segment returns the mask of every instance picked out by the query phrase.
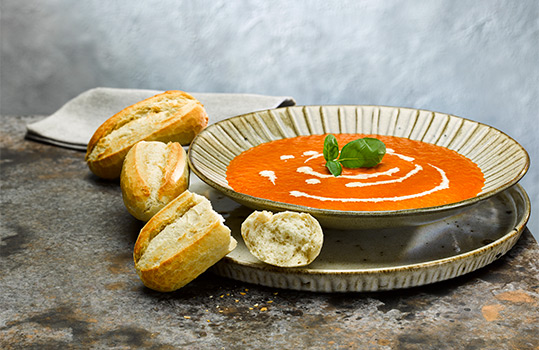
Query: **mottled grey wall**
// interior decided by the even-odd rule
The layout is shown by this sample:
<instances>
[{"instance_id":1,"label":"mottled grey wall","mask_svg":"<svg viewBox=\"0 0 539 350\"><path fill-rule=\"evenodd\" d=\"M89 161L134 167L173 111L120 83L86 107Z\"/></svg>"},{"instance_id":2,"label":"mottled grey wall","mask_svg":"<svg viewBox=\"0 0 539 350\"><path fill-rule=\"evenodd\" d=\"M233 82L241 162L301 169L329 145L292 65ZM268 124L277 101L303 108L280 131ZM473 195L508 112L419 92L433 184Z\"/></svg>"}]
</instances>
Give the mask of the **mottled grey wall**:
<instances>
[{"instance_id":1,"label":"mottled grey wall","mask_svg":"<svg viewBox=\"0 0 539 350\"><path fill-rule=\"evenodd\" d=\"M299 104L377 104L416 107L449 113L484 122L503 130L526 147L534 161L539 158L539 146L535 138L539 116L539 1L452 0L380 1L285 1L161 0L149 1L1 0L0 113L5 114L49 114L80 92L98 86L163 89L181 89L195 92L245 92L293 96ZM539 203L539 172L533 166L523 183L538 207ZM533 234L539 234L538 218L532 217Z\"/></svg>"}]
</instances>

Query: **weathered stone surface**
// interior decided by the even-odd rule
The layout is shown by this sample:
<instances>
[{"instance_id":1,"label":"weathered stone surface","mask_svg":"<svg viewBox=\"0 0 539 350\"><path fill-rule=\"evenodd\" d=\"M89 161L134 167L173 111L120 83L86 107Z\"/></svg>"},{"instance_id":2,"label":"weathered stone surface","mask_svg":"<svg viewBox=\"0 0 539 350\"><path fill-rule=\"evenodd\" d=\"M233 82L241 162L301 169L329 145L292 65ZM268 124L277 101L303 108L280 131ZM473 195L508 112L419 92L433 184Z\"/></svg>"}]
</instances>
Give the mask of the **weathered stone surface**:
<instances>
[{"instance_id":1,"label":"weathered stone surface","mask_svg":"<svg viewBox=\"0 0 539 350\"><path fill-rule=\"evenodd\" d=\"M24 140L24 124L37 118L5 117L0 134L1 145L0 296L0 349L85 349L89 348L208 349L268 349L299 348L322 349L537 349L539 329L539 246L527 230L518 243L509 253L485 268L452 280L417 288L379 293L332 294L301 292L263 287L218 277L209 271L179 291L167 294L151 291L142 285L133 267L132 248L142 224L130 216L124 208L118 183L100 180L89 173L82 153Z\"/></svg>"}]
</instances>

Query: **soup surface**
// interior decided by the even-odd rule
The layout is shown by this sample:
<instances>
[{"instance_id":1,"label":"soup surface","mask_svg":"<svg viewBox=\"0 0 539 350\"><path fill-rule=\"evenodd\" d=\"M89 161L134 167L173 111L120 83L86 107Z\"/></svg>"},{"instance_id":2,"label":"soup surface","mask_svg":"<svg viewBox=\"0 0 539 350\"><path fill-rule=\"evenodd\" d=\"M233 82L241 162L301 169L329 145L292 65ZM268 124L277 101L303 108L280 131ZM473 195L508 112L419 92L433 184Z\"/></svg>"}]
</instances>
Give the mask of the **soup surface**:
<instances>
[{"instance_id":1,"label":"soup surface","mask_svg":"<svg viewBox=\"0 0 539 350\"><path fill-rule=\"evenodd\" d=\"M341 176L335 177L325 168L325 160L322 153L325 135L300 136L261 144L242 153L232 160L227 170L227 181L235 191L246 194L275 201L317 208L350 211L373 211L396 210L437 206L460 201L476 196L481 190L484 184L484 177L478 166L470 160L454 151L440 146L398 137L374 135L350 134L336 134L340 149L349 142L362 137L376 137L386 144L386 154L380 163L372 168L344 168Z\"/></svg>"}]
</instances>

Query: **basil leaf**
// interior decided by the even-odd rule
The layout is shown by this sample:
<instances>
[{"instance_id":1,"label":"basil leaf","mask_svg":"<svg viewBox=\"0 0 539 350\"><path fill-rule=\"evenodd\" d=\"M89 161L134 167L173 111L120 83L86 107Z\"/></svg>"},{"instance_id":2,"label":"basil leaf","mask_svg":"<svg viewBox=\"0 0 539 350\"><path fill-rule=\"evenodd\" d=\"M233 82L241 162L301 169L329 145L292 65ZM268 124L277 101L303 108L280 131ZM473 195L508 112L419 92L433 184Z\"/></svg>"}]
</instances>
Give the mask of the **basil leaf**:
<instances>
[{"instance_id":1,"label":"basil leaf","mask_svg":"<svg viewBox=\"0 0 539 350\"><path fill-rule=\"evenodd\" d=\"M378 139L374 138L363 138L367 145L370 152L370 156L364 165L364 167L373 167L379 164L382 160L386 152L386 147L384 143Z\"/></svg>"},{"instance_id":2,"label":"basil leaf","mask_svg":"<svg viewBox=\"0 0 539 350\"><path fill-rule=\"evenodd\" d=\"M339 148L337 140L335 136L331 134L330 134L325 137L324 143L323 154L326 161L332 161L336 159L339 155Z\"/></svg>"},{"instance_id":3,"label":"basil leaf","mask_svg":"<svg viewBox=\"0 0 539 350\"><path fill-rule=\"evenodd\" d=\"M379 140L374 138L362 138L350 142L343 147L338 161L345 167L349 168L368 167L373 167L380 163L386 151L385 144Z\"/></svg>"},{"instance_id":4,"label":"basil leaf","mask_svg":"<svg viewBox=\"0 0 539 350\"><path fill-rule=\"evenodd\" d=\"M340 175L342 171L342 168L341 163L335 160L331 160L327 162L326 161L326 166L330 172L330 173L336 177Z\"/></svg>"}]
</instances>

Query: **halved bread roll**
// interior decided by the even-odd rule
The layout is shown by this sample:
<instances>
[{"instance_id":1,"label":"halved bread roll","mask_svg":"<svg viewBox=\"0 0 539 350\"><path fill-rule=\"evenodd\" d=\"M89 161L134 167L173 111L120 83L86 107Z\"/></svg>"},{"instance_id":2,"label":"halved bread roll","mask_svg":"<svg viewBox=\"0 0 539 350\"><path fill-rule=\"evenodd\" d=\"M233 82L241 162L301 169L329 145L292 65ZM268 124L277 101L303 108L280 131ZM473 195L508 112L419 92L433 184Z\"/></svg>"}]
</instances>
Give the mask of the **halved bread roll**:
<instances>
[{"instance_id":1,"label":"halved bread roll","mask_svg":"<svg viewBox=\"0 0 539 350\"><path fill-rule=\"evenodd\" d=\"M317 220L309 214L305 213L289 212L282 212L275 214L268 211L254 211L242 224L241 229L241 233L245 243L250 252L257 258L265 263L281 267L295 267L304 266L309 264L316 259L320 252L323 244L323 232L321 227Z\"/></svg>"},{"instance_id":2,"label":"halved bread roll","mask_svg":"<svg viewBox=\"0 0 539 350\"><path fill-rule=\"evenodd\" d=\"M230 234L230 229L223 224L223 218L214 211L208 199L189 191L185 191L161 210L142 228L134 248L134 254L135 268L142 281L147 287L159 291L167 292L176 290L186 285L221 259L235 248L237 242Z\"/></svg>"},{"instance_id":3,"label":"halved bread roll","mask_svg":"<svg viewBox=\"0 0 539 350\"><path fill-rule=\"evenodd\" d=\"M165 143L158 141L141 141L132 147L124 160L120 179L123 201L129 213L139 220L147 221L167 204L186 190L189 184L189 170L186 158L186 152L178 142Z\"/></svg>"},{"instance_id":4,"label":"halved bread roll","mask_svg":"<svg viewBox=\"0 0 539 350\"><path fill-rule=\"evenodd\" d=\"M113 116L106 121L98 128L89 142L85 159L91 171L99 177L112 179L120 176L123 161L130 148L138 142L144 140L149 141L178 142L182 144L188 144L203 129L207 126L208 116L202 104L192 96L182 91L167 91L144 100L126 108Z\"/></svg>"}]
</instances>

